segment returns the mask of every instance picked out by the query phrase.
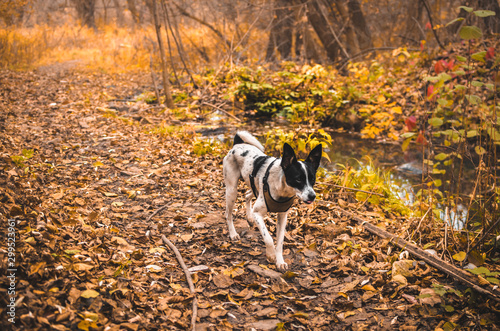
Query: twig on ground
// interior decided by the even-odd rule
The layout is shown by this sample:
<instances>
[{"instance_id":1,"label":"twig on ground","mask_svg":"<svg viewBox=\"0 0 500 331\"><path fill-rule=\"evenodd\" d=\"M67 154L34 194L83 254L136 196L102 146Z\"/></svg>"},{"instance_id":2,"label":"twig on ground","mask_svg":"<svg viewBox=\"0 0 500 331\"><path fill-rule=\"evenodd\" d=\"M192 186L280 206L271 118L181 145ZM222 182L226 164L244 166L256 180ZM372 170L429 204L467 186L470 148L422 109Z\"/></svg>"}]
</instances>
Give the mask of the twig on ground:
<instances>
[{"instance_id":1,"label":"twig on ground","mask_svg":"<svg viewBox=\"0 0 500 331\"><path fill-rule=\"evenodd\" d=\"M354 191L361 192L365 193L379 196L384 197L384 195L382 194L370 191L361 190L361 189L352 188L345 186L334 184L333 183L317 182L318 184L325 185L329 185L337 187L343 189Z\"/></svg>"},{"instance_id":2,"label":"twig on ground","mask_svg":"<svg viewBox=\"0 0 500 331\"><path fill-rule=\"evenodd\" d=\"M195 331L196 327L197 311L197 299L194 285L191 276L191 274L184 262L183 258L177 248L167 239L165 235L162 234L161 237L162 241L171 248L174 252L179 263L183 270L184 271L189 288L190 291L193 296L193 300L192 317L191 322L192 330Z\"/></svg>"},{"instance_id":3,"label":"twig on ground","mask_svg":"<svg viewBox=\"0 0 500 331\"><path fill-rule=\"evenodd\" d=\"M241 119L231 114L225 110L217 106L206 102L202 102L202 104L212 107L222 112L228 116L240 122L241 122Z\"/></svg>"},{"instance_id":4,"label":"twig on ground","mask_svg":"<svg viewBox=\"0 0 500 331\"><path fill-rule=\"evenodd\" d=\"M149 222L152 218L153 217L161 211L165 209L170 205L168 204L166 204L155 211L149 216L148 217L146 220L146 222Z\"/></svg>"},{"instance_id":5,"label":"twig on ground","mask_svg":"<svg viewBox=\"0 0 500 331\"><path fill-rule=\"evenodd\" d=\"M142 111L147 111L153 109L159 108L162 109L166 109L166 106L164 105L156 105L158 106L154 106L143 109Z\"/></svg>"},{"instance_id":6,"label":"twig on ground","mask_svg":"<svg viewBox=\"0 0 500 331\"><path fill-rule=\"evenodd\" d=\"M173 251L179 263L185 274L186 278L189 288L190 292L193 296L192 318L191 321L192 330L195 331L196 327L197 311L197 299L194 285L191 277L191 273L188 269L183 260L182 256L178 250L175 245L174 245L167 239L165 235L162 234L161 237L162 241ZM170 204L166 204L158 209L149 216L145 221L148 222L157 214L161 211L167 208Z\"/></svg>"}]
</instances>

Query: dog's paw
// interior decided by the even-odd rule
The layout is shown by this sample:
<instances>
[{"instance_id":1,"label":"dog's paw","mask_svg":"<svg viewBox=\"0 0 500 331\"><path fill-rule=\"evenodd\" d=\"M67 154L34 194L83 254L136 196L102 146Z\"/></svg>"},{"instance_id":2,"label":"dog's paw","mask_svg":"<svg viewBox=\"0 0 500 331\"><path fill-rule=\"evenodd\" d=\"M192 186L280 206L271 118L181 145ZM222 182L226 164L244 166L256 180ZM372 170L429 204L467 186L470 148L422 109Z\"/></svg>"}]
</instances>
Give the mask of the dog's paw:
<instances>
[{"instance_id":1,"label":"dog's paw","mask_svg":"<svg viewBox=\"0 0 500 331\"><path fill-rule=\"evenodd\" d=\"M240 234L235 233L235 234L230 235L230 239L233 241L239 241L241 239L239 235Z\"/></svg>"},{"instance_id":2,"label":"dog's paw","mask_svg":"<svg viewBox=\"0 0 500 331\"><path fill-rule=\"evenodd\" d=\"M276 263L276 266L279 271L283 272L287 270L288 268L288 264L286 262L282 262L280 263Z\"/></svg>"},{"instance_id":3,"label":"dog's paw","mask_svg":"<svg viewBox=\"0 0 500 331\"><path fill-rule=\"evenodd\" d=\"M274 247L270 248L266 248L266 255L268 262L272 263L276 263L276 252L274 248Z\"/></svg>"}]
</instances>

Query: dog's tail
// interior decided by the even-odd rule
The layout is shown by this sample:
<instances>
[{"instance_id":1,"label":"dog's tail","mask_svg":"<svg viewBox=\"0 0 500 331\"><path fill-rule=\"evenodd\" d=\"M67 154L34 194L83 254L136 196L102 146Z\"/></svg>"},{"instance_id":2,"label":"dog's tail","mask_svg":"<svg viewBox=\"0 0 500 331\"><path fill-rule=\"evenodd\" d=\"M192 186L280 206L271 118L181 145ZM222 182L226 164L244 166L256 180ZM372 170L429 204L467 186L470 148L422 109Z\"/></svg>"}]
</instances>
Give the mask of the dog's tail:
<instances>
[{"instance_id":1,"label":"dog's tail","mask_svg":"<svg viewBox=\"0 0 500 331\"><path fill-rule=\"evenodd\" d=\"M234 139L234 145L244 143L252 145L256 147L263 152L264 152L264 148L260 142L250 133L246 131L238 131L235 136Z\"/></svg>"}]
</instances>

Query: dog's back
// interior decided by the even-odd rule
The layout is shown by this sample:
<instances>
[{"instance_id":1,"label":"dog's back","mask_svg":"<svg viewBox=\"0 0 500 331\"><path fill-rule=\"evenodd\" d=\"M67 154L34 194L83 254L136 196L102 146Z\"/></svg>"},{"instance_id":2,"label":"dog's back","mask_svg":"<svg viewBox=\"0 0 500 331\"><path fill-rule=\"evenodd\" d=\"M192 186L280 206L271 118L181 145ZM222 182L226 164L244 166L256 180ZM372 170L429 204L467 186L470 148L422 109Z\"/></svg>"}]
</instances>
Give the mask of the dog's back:
<instances>
[{"instance_id":1,"label":"dog's back","mask_svg":"<svg viewBox=\"0 0 500 331\"><path fill-rule=\"evenodd\" d=\"M246 131L241 131L237 132L234 138L234 145L240 144L244 143L252 145L256 147L261 151L264 152L264 148L260 142L250 133Z\"/></svg>"},{"instance_id":2,"label":"dog's back","mask_svg":"<svg viewBox=\"0 0 500 331\"><path fill-rule=\"evenodd\" d=\"M249 184L248 177L252 172L257 163L259 167L270 158L264 154L264 148L260 142L250 133L246 131L238 131L234 138L234 143L233 147L226 156L223 161L224 167L224 174L227 186L228 181L232 182L234 177L244 179Z\"/></svg>"}]
</instances>

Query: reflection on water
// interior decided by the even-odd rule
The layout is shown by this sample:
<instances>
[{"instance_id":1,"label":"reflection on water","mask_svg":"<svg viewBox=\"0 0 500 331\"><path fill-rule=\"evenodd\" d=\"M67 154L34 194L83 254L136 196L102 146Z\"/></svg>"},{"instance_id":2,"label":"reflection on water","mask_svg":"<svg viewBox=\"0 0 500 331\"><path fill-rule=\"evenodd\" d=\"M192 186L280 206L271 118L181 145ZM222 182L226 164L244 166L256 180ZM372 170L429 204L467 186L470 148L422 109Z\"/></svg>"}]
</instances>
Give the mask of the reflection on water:
<instances>
[{"instance_id":1,"label":"reflection on water","mask_svg":"<svg viewBox=\"0 0 500 331\"><path fill-rule=\"evenodd\" d=\"M423 157L423 153L420 146L409 148L407 151L403 152L399 143L380 143L370 140L362 139L356 135L348 134L331 134L334 142L331 149L327 152L332 162L324 166L329 170L339 170L339 165L348 165L358 171L364 167L371 167L370 162L376 168L387 170L391 172L389 185L392 192L409 206L414 204L416 197L416 193L422 186L422 177L427 175L429 169L424 166ZM454 228L459 229L463 227L467 217L467 208L463 205L459 204L455 210L449 210L444 206L438 204L440 218ZM471 193L473 182L470 180L463 182L461 193L466 194ZM469 165L464 169L465 178L474 178L474 170L473 166ZM449 173L444 175L433 175L434 179L438 178L442 179L443 184L448 178Z\"/></svg>"}]
</instances>

